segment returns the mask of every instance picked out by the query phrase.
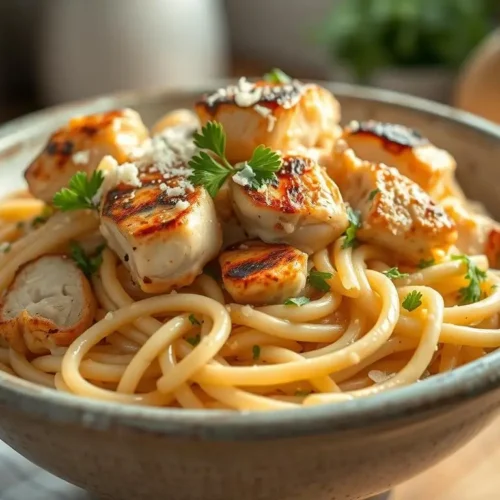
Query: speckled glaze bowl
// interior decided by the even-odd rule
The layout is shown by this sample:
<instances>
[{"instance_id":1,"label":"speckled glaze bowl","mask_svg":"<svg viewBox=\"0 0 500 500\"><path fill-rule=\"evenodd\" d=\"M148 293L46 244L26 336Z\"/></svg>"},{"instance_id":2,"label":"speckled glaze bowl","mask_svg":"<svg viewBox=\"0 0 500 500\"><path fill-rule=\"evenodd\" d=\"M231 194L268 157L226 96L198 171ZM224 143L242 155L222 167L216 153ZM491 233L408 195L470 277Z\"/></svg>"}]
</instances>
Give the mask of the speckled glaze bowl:
<instances>
[{"instance_id":1,"label":"speckled glaze bowl","mask_svg":"<svg viewBox=\"0 0 500 500\"><path fill-rule=\"evenodd\" d=\"M450 373L371 398L298 410L264 413L238 413L144 408L111 404L75 397L33 385L0 372L0 438L30 460L51 472L104 498L120 500L192 499L227 500L300 500L361 499L384 491L431 466L466 443L492 419L500 405L500 351ZM496 217L500 218L500 183L496 182L497 168L500 163L500 128L473 116L432 103L397 94L342 85L327 85L341 101L344 120L373 118L401 123L417 128L438 145L450 151L458 159L460 180L469 197L482 201ZM18 120L0 129L0 190L7 191L21 185L21 171L43 143L49 132L75 114L93 112L126 105L137 109L149 125L169 109L190 106L200 88L187 91L120 95L53 109Z\"/></svg>"}]
</instances>

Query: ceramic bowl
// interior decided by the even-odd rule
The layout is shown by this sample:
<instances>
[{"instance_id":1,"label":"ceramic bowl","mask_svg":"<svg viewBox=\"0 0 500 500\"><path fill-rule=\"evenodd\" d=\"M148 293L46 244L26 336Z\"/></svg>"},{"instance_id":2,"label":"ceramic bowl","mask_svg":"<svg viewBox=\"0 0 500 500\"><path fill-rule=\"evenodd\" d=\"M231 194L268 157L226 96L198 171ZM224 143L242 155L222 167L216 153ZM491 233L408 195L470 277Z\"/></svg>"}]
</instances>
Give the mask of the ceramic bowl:
<instances>
[{"instance_id":1,"label":"ceramic bowl","mask_svg":"<svg viewBox=\"0 0 500 500\"><path fill-rule=\"evenodd\" d=\"M104 498L120 500L150 500L164 498L179 500L205 499L214 500L302 500L361 499L384 491L431 466L464 445L492 419L500 404L500 351L452 372L370 398L297 410L263 413L243 413L144 408L112 404L76 397L40 387L0 372L0 438L30 460L51 472ZM327 85L341 101L344 120L371 118L405 124L416 128L455 156L459 165L458 176L469 197L483 202L493 215L500 218L500 183L495 182L500 158L500 128L471 115L432 103L397 94L342 85ZM18 120L0 129L0 190L10 190L21 184L21 170L43 144L49 132L75 114L93 112L126 105L137 109L149 125L169 109L190 106L200 89L190 91L119 95L53 109Z\"/></svg>"}]
</instances>

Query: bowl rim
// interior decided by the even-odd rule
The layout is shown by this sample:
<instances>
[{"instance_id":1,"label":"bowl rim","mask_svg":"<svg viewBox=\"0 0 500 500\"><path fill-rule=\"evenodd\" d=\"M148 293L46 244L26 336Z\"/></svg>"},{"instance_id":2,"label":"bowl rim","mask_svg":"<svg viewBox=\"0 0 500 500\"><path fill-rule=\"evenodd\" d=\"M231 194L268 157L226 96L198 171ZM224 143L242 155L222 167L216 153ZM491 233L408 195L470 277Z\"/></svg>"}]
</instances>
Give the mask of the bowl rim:
<instances>
[{"instance_id":1,"label":"bowl rim","mask_svg":"<svg viewBox=\"0 0 500 500\"><path fill-rule=\"evenodd\" d=\"M144 407L103 401L82 397L78 397L37 385L4 372L0 372L0 404L32 416L58 423L77 423L86 428L101 430L123 427L142 431L212 440L242 440L296 437L335 431L358 430L380 424L390 424L397 420L422 418L445 408L450 412L459 403L480 398L500 387L500 350L457 369L402 388L395 389L372 397L289 410L258 412L243 412ZM36 130L53 128L76 113L87 113L126 105L130 107L153 99L182 97L227 84L227 79L202 86L194 85L179 89L159 89L142 92L123 92L54 107L27 115L0 126L0 151L29 137ZM392 105L435 117L478 132L500 142L500 127L489 121L466 112L437 103L395 92L340 83L318 82L339 96Z\"/></svg>"}]
</instances>

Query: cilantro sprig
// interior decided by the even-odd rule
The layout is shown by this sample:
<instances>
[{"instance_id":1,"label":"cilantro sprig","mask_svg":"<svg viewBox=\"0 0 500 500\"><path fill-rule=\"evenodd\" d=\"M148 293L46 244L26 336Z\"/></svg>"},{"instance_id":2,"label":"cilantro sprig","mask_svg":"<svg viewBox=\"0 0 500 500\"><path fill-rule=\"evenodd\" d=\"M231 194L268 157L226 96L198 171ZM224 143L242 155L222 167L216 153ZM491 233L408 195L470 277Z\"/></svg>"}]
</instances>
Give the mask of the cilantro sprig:
<instances>
[{"instance_id":1,"label":"cilantro sprig","mask_svg":"<svg viewBox=\"0 0 500 500\"><path fill-rule=\"evenodd\" d=\"M225 155L226 143L226 135L221 124L215 121L209 121L199 132L194 135L194 143L201 151L190 160L189 165L193 171L189 179L194 185L206 187L211 197L215 197L229 176L238 175L244 179L245 183L253 189L257 189L276 180L275 173L281 168L282 160L279 154L262 145L257 146L249 160L235 167L230 164ZM206 151L213 153L216 157L209 155Z\"/></svg>"},{"instance_id":2,"label":"cilantro sprig","mask_svg":"<svg viewBox=\"0 0 500 500\"><path fill-rule=\"evenodd\" d=\"M392 280L397 279L405 278L409 276L409 274L407 273L401 273L397 267L393 267L383 272L383 274Z\"/></svg>"},{"instance_id":3,"label":"cilantro sprig","mask_svg":"<svg viewBox=\"0 0 500 500\"><path fill-rule=\"evenodd\" d=\"M485 281L487 276L486 272L478 268L478 267L467 255L453 255L451 260L459 260L466 264L467 272L465 277L469 282L468 286L459 289L460 305L470 304L480 300L482 295L481 283Z\"/></svg>"},{"instance_id":4,"label":"cilantro sprig","mask_svg":"<svg viewBox=\"0 0 500 500\"><path fill-rule=\"evenodd\" d=\"M102 252L106 246L104 244L97 247L93 255L88 255L80 245L76 242L72 241L70 244L71 257L86 276L89 278L98 271L102 263Z\"/></svg>"},{"instance_id":5,"label":"cilantro sprig","mask_svg":"<svg viewBox=\"0 0 500 500\"><path fill-rule=\"evenodd\" d=\"M416 309L421 306L422 302L421 300L422 298L422 293L415 290L414 290L408 294L404 299L402 303L402 307L408 311L410 312Z\"/></svg>"},{"instance_id":6,"label":"cilantro sprig","mask_svg":"<svg viewBox=\"0 0 500 500\"><path fill-rule=\"evenodd\" d=\"M326 293L326 292L330 291L330 286L326 280L331 279L333 275L328 272L321 272L316 270L312 270L309 274L307 281L310 285L318 290Z\"/></svg>"},{"instance_id":7,"label":"cilantro sprig","mask_svg":"<svg viewBox=\"0 0 500 500\"><path fill-rule=\"evenodd\" d=\"M274 68L264 75L263 79L267 82L275 84L286 84L292 81L291 77L278 68Z\"/></svg>"},{"instance_id":8,"label":"cilantro sprig","mask_svg":"<svg viewBox=\"0 0 500 500\"><path fill-rule=\"evenodd\" d=\"M305 305L311 301L308 297L294 297L296 298L291 298L287 299L284 303L284 305L289 306L301 307L301 306Z\"/></svg>"},{"instance_id":9,"label":"cilantro sprig","mask_svg":"<svg viewBox=\"0 0 500 500\"><path fill-rule=\"evenodd\" d=\"M93 200L102 184L104 180L103 172L96 169L89 178L85 172L78 172L73 175L68 183L68 187L64 187L53 196L53 206L62 211L67 211L87 209L98 209L97 205Z\"/></svg>"},{"instance_id":10,"label":"cilantro sprig","mask_svg":"<svg viewBox=\"0 0 500 500\"><path fill-rule=\"evenodd\" d=\"M343 249L354 247L359 243L356 237L356 233L361 226L360 212L352 210L353 209L347 206L347 214L349 225L344 234L345 235L345 239L342 245Z\"/></svg>"}]
</instances>

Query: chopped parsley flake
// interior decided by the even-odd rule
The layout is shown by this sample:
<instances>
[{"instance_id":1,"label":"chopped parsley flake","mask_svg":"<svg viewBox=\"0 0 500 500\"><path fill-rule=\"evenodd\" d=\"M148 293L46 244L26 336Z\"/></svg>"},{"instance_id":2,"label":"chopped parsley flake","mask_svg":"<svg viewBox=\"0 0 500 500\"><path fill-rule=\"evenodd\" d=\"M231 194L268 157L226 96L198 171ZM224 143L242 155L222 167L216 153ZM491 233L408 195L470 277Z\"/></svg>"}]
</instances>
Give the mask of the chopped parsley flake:
<instances>
[{"instance_id":1,"label":"chopped parsley flake","mask_svg":"<svg viewBox=\"0 0 500 500\"><path fill-rule=\"evenodd\" d=\"M406 310L410 312L416 309L421 306L422 302L421 299L423 294L415 290L414 290L408 294L403 301L402 305Z\"/></svg>"},{"instance_id":2,"label":"chopped parsley flake","mask_svg":"<svg viewBox=\"0 0 500 500\"><path fill-rule=\"evenodd\" d=\"M387 276L391 280L404 278L409 276L409 274L407 273L401 273L397 267L393 267L382 273Z\"/></svg>"},{"instance_id":3,"label":"chopped parsley flake","mask_svg":"<svg viewBox=\"0 0 500 500\"><path fill-rule=\"evenodd\" d=\"M310 285L318 290L326 293L326 292L330 291L330 286L326 280L331 279L333 275L327 272L321 272L316 270L312 270L309 274L307 281Z\"/></svg>"},{"instance_id":4,"label":"chopped parsley flake","mask_svg":"<svg viewBox=\"0 0 500 500\"><path fill-rule=\"evenodd\" d=\"M289 306L294 306L299 307L304 305L310 302L310 299L306 297L298 297L294 298L291 298L287 299L284 303L284 305Z\"/></svg>"},{"instance_id":5,"label":"chopped parsley flake","mask_svg":"<svg viewBox=\"0 0 500 500\"><path fill-rule=\"evenodd\" d=\"M253 360L257 360L260 358L260 354L261 350L260 346L256 345L255 344L252 348L252 354Z\"/></svg>"}]
</instances>

